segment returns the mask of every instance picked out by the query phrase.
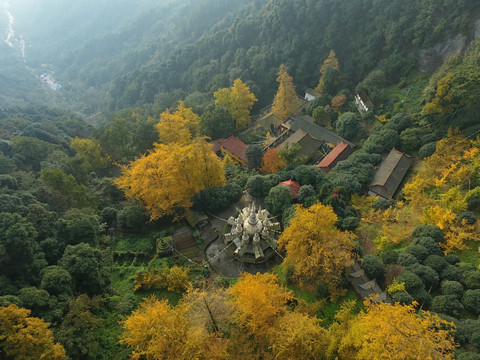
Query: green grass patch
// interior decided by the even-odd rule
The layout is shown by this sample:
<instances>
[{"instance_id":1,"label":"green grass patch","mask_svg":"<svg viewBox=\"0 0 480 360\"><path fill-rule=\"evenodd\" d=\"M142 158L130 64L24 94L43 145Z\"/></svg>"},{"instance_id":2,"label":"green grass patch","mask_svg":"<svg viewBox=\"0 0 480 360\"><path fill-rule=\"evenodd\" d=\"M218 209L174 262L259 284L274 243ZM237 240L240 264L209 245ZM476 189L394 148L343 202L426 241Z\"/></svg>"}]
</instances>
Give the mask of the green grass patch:
<instances>
[{"instance_id":1,"label":"green grass patch","mask_svg":"<svg viewBox=\"0 0 480 360\"><path fill-rule=\"evenodd\" d=\"M115 247L115 251L124 252L130 252L134 253L145 252L151 252L155 250L155 237L148 235L131 235L133 234L125 235L127 234L119 236L116 240Z\"/></svg>"},{"instance_id":2,"label":"green grass patch","mask_svg":"<svg viewBox=\"0 0 480 360\"><path fill-rule=\"evenodd\" d=\"M479 243L474 241L471 241L467 243L468 249L462 251L457 253L457 255L461 258L462 262L473 264L478 267L480 264L480 254L479 249L480 245Z\"/></svg>"}]
</instances>

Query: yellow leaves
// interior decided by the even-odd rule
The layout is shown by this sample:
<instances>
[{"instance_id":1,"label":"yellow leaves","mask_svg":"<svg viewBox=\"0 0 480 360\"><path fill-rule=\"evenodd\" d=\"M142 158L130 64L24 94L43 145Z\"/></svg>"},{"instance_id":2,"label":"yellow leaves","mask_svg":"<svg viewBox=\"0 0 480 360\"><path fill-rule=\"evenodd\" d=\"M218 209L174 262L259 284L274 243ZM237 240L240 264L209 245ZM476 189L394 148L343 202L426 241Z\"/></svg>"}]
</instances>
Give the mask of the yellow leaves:
<instances>
[{"instance_id":1,"label":"yellow leaves","mask_svg":"<svg viewBox=\"0 0 480 360\"><path fill-rule=\"evenodd\" d=\"M155 148L147 155L143 156L129 165L122 168L122 176L115 180L115 184L124 190L126 196L143 200L152 220L157 219L165 215L172 214L179 208L188 209L191 205L191 197L205 188L225 185L223 165L221 161L213 152L210 145L202 139L198 139L193 143L183 145L173 142L168 145L156 144Z\"/></svg>"},{"instance_id":2,"label":"yellow leaves","mask_svg":"<svg viewBox=\"0 0 480 360\"><path fill-rule=\"evenodd\" d=\"M286 66L282 64L278 73L277 82L279 83L279 87L274 100L272 107L272 112L282 120L293 114L298 108L297 103L297 97L294 86L292 77L288 74Z\"/></svg>"},{"instance_id":3,"label":"yellow leaves","mask_svg":"<svg viewBox=\"0 0 480 360\"><path fill-rule=\"evenodd\" d=\"M296 312L288 312L279 319L275 327L275 333L271 340L271 348L275 359L283 360L300 359L318 359L323 358L325 351L328 347L329 341L327 331L320 326L319 319Z\"/></svg>"},{"instance_id":4,"label":"yellow leaves","mask_svg":"<svg viewBox=\"0 0 480 360\"><path fill-rule=\"evenodd\" d=\"M393 283L387 287L387 292L390 294L392 294L396 292L406 291L405 288L405 282L397 282L397 279L394 279Z\"/></svg>"},{"instance_id":5,"label":"yellow leaves","mask_svg":"<svg viewBox=\"0 0 480 360\"><path fill-rule=\"evenodd\" d=\"M76 151L77 155L82 161L90 170L97 171L105 167L107 163L106 159L102 155L100 145L97 140L93 139L81 139L77 137L72 140L70 146Z\"/></svg>"},{"instance_id":6,"label":"yellow leaves","mask_svg":"<svg viewBox=\"0 0 480 360\"><path fill-rule=\"evenodd\" d=\"M122 322L124 329L120 342L125 344L133 350L130 358L135 359L170 360L185 359L199 359L202 351L200 345L201 341L201 337L198 331L194 328L190 328L186 314L188 309L187 306L181 304L175 307L170 307L166 299L160 301L153 297L150 297L141 304L139 309L136 310Z\"/></svg>"},{"instance_id":7,"label":"yellow leaves","mask_svg":"<svg viewBox=\"0 0 480 360\"><path fill-rule=\"evenodd\" d=\"M234 308L238 310L237 317L240 322L245 325L249 332L257 336L262 337L267 335L273 330L272 326L276 318L286 312L286 303L293 298L293 294L278 285L278 279L276 275L272 274L262 274L258 273L255 275L243 273L236 284L231 287L230 291Z\"/></svg>"},{"instance_id":8,"label":"yellow leaves","mask_svg":"<svg viewBox=\"0 0 480 360\"><path fill-rule=\"evenodd\" d=\"M319 80L319 82L315 90L317 93L322 94L324 93L325 75L326 72L329 67L334 69L338 71L340 71L340 66L334 50L330 50L329 56L327 58L323 63L320 70L321 76Z\"/></svg>"},{"instance_id":9,"label":"yellow leaves","mask_svg":"<svg viewBox=\"0 0 480 360\"><path fill-rule=\"evenodd\" d=\"M455 328L454 324L441 319L441 318L426 311L417 315L413 305L406 305L382 303L365 302L366 311L362 311L358 316L349 321L349 326L338 347L338 352L342 359L396 359L453 359L456 345L450 331L444 329Z\"/></svg>"},{"instance_id":10,"label":"yellow leaves","mask_svg":"<svg viewBox=\"0 0 480 360\"><path fill-rule=\"evenodd\" d=\"M451 82L453 78L453 73L449 73L440 79L437 84L437 88L436 93L434 98L422 108L422 115L430 115L435 114L444 115L453 112L455 106L451 102L453 98L448 92L451 86Z\"/></svg>"},{"instance_id":11,"label":"yellow leaves","mask_svg":"<svg viewBox=\"0 0 480 360\"><path fill-rule=\"evenodd\" d=\"M199 118L190 108L186 108L183 101L180 101L175 113L171 113L167 110L161 114L159 123L155 126L159 134L159 139L161 143L168 144L174 142L185 144L187 144L198 135L199 129Z\"/></svg>"},{"instance_id":12,"label":"yellow leaves","mask_svg":"<svg viewBox=\"0 0 480 360\"><path fill-rule=\"evenodd\" d=\"M171 268L164 267L160 269L149 269L149 270L137 273L135 277L133 291L166 288L170 291L175 291L180 292L186 290L190 284L188 275L189 271L189 268L184 269L175 265Z\"/></svg>"},{"instance_id":13,"label":"yellow leaves","mask_svg":"<svg viewBox=\"0 0 480 360\"><path fill-rule=\"evenodd\" d=\"M225 88L221 88L214 93L215 100L215 104L220 105L229 110L235 122L235 129L240 130L246 128L250 123L250 111L257 100L254 94L250 92L250 88L238 78L234 82L232 89Z\"/></svg>"},{"instance_id":14,"label":"yellow leaves","mask_svg":"<svg viewBox=\"0 0 480 360\"><path fill-rule=\"evenodd\" d=\"M435 224L443 231L445 238L444 242L440 244L446 254L459 250L463 250L468 248L466 242L470 240L480 241L480 237L479 226L476 224L469 224L466 219L459 220L456 215L452 211L436 205L425 209L422 219L423 223Z\"/></svg>"},{"instance_id":15,"label":"yellow leaves","mask_svg":"<svg viewBox=\"0 0 480 360\"><path fill-rule=\"evenodd\" d=\"M318 203L308 208L298 206L294 217L279 239L279 248L287 250L286 264L292 266L296 277L302 286L322 282L328 285L332 300L342 293L338 286L343 269L349 265L353 257L352 251L355 246L353 241L354 235L349 231L342 232L334 227L337 217L331 208Z\"/></svg>"},{"instance_id":16,"label":"yellow leaves","mask_svg":"<svg viewBox=\"0 0 480 360\"><path fill-rule=\"evenodd\" d=\"M460 186L454 186L444 193L439 195L440 197L439 202L440 206L455 213L460 213L458 212L466 211L468 206L464 196L460 190Z\"/></svg>"},{"instance_id":17,"label":"yellow leaves","mask_svg":"<svg viewBox=\"0 0 480 360\"><path fill-rule=\"evenodd\" d=\"M315 317L295 311L291 312L287 310L287 302L293 300L293 294L277 284L278 278L272 274L259 274L253 275L244 273L237 282L230 290L232 297L233 308L237 310L236 319L246 330L247 338L254 337L255 341L252 345L258 348L259 358L268 359L321 358L328 345L328 338L326 330L321 327L319 320ZM246 359L257 358L250 354Z\"/></svg>"},{"instance_id":18,"label":"yellow leaves","mask_svg":"<svg viewBox=\"0 0 480 360\"><path fill-rule=\"evenodd\" d=\"M67 358L64 348L59 344L54 343L54 337L52 331L48 329L49 325L44 320L34 317L29 317L31 311L12 304L7 307L0 307L0 353L4 353L8 358L22 360L36 359L53 360L63 360Z\"/></svg>"}]
</instances>

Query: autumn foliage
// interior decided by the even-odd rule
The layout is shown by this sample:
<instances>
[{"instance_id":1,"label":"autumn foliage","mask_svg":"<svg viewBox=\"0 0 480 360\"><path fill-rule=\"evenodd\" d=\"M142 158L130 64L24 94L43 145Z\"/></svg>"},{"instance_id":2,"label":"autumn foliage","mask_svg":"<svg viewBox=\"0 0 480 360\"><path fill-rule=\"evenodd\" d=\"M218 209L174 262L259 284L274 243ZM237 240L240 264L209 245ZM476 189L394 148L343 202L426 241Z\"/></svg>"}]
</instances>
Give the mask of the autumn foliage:
<instances>
[{"instance_id":1,"label":"autumn foliage","mask_svg":"<svg viewBox=\"0 0 480 360\"><path fill-rule=\"evenodd\" d=\"M31 311L12 304L7 307L0 307L0 357L8 359L22 359L26 360L30 359L59 360L67 359L65 350L60 344L54 343L54 337L52 331L48 329L50 324L39 318L29 316Z\"/></svg>"},{"instance_id":2,"label":"autumn foliage","mask_svg":"<svg viewBox=\"0 0 480 360\"><path fill-rule=\"evenodd\" d=\"M293 114L298 108L297 101L297 97L294 86L292 77L288 74L286 66L282 64L278 73L277 81L279 84L278 90L275 96L274 101L272 107L272 112L281 119L285 119L289 116Z\"/></svg>"},{"instance_id":3,"label":"autumn foliage","mask_svg":"<svg viewBox=\"0 0 480 360\"><path fill-rule=\"evenodd\" d=\"M206 188L225 185L224 171L222 161L212 152L211 145L198 138L195 142L184 145L177 143L170 143L169 145L159 144L148 154L143 156L129 165L122 167L122 176L116 179L115 183L124 190L126 196L141 200L144 202L152 220L174 213L179 209L188 209L192 205L191 198L197 193Z\"/></svg>"},{"instance_id":4,"label":"autumn foliage","mask_svg":"<svg viewBox=\"0 0 480 360\"><path fill-rule=\"evenodd\" d=\"M250 123L250 112L255 102L258 101L255 96L250 90L250 88L239 78L234 81L232 88L219 88L214 94L215 100L215 104L222 106L229 110L235 122L235 129L240 130L246 128Z\"/></svg>"},{"instance_id":5,"label":"autumn foliage","mask_svg":"<svg viewBox=\"0 0 480 360\"><path fill-rule=\"evenodd\" d=\"M268 173L275 173L277 172L281 169L286 166L286 162L279 154L279 149L277 148L271 148L264 153L262 167L259 169L263 172Z\"/></svg>"},{"instance_id":6,"label":"autumn foliage","mask_svg":"<svg viewBox=\"0 0 480 360\"><path fill-rule=\"evenodd\" d=\"M345 360L354 359L393 359L453 359L456 346L450 330L455 328L454 324L450 323L427 311L421 311L418 315L413 305L408 305L381 303L366 301L365 305L366 309L354 317L345 318L345 310L351 310L351 306L339 313L342 323L331 327L332 335L340 339L337 344L340 357Z\"/></svg>"},{"instance_id":7,"label":"autumn foliage","mask_svg":"<svg viewBox=\"0 0 480 360\"><path fill-rule=\"evenodd\" d=\"M156 124L156 128L159 133L159 140L161 143L168 144L173 142L185 144L189 143L198 135L199 129L199 117L190 108L186 108L183 101L180 101L178 106L175 112L170 113L168 109L163 113L161 114L159 123Z\"/></svg>"},{"instance_id":8,"label":"autumn foliage","mask_svg":"<svg viewBox=\"0 0 480 360\"><path fill-rule=\"evenodd\" d=\"M335 227L337 217L331 207L318 203L308 208L298 206L294 217L279 239L279 248L287 250L286 265L293 267L295 275L299 282L304 285L317 284L322 282L328 285L331 296L335 300L342 292L339 287L342 272L345 267L351 265L353 257L352 251L355 247L353 240L354 234L348 231L342 232Z\"/></svg>"},{"instance_id":9,"label":"autumn foliage","mask_svg":"<svg viewBox=\"0 0 480 360\"><path fill-rule=\"evenodd\" d=\"M446 253L465 249L469 240L480 241L480 230L478 223L470 224L465 219L461 220L456 216L467 209L467 201L471 194L475 193L478 188L471 188L471 179L475 178L480 172L480 140L470 140L461 135L450 132L447 138L438 141L435 153L424 161L422 170L404 187L404 194L411 207L421 214L421 222L438 225L445 235L445 241L440 244Z\"/></svg>"}]
</instances>

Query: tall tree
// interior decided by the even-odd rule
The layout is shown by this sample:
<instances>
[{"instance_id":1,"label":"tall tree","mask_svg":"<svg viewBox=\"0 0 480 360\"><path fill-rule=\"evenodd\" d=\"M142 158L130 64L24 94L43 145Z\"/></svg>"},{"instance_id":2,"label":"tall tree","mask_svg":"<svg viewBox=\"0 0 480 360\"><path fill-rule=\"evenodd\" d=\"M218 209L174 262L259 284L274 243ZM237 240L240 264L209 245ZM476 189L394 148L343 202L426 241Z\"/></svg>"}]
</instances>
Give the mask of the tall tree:
<instances>
[{"instance_id":1,"label":"tall tree","mask_svg":"<svg viewBox=\"0 0 480 360\"><path fill-rule=\"evenodd\" d=\"M175 143L167 145L159 144L148 154L122 168L122 176L116 179L115 183L122 188L127 196L142 200L149 211L152 220L157 219L165 215L173 214L179 209L187 209L192 206L191 198L197 193L206 188L225 185L225 179L223 165L219 158L211 151L211 146L202 139L198 139L194 142L186 145Z\"/></svg>"},{"instance_id":2,"label":"tall tree","mask_svg":"<svg viewBox=\"0 0 480 360\"><path fill-rule=\"evenodd\" d=\"M159 300L153 297L145 300L123 323L124 331L120 341L133 349L131 359L168 360L188 360L192 359L205 360L219 360L228 358L225 349L223 341L199 327L191 326L188 316L189 306L183 302L174 307L169 306L167 300Z\"/></svg>"},{"instance_id":3,"label":"tall tree","mask_svg":"<svg viewBox=\"0 0 480 360\"><path fill-rule=\"evenodd\" d=\"M230 112L225 108L221 106L215 106L214 108L204 113L200 118L200 130L201 134L209 137L212 139L217 139L222 137L226 138L233 134L235 127L234 121Z\"/></svg>"},{"instance_id":4,"label":"tall tree","mask_svg":"<svg viewBox=\"0 0 480 360\"><path fill-rule=\"evenodd\" d=\"M235 129L240 130L246 128L250 123L250 112L255 102L258 101L253 93L251 92L249 87L239 78L235 80L232 88L221 88L214 93L215 100L215 104L223 106L229 110L235 122Z\"/></svg>"},{"instance_id":5,"label":"tall tree","mask_svg":"<svg viewBox=\"0 0 480 360\"><path fill-rule=\"evenodd\" d=\"M323 95L326 91L328 94L332 84L338 82L338 77L340 70L340 66L334 50L330 50L329 56L327 58L323 63L320 69L320 74L321 74L318 85L315 89L316 92Z\"/></svg>"},{"instance_id":6,"label":"tall tree","mask_svg":"<svg viewBox=\"0 0 480 360\"><path fill-rule=\"evenodd\" d=\"M278 279L276 275L270 274L262 274L258 273L255 275L243 273L236 284L230 288L234 309L238 310L235 316L240 325L245 328L247 334L254 336L261 348L260 353L264 347L268 345L268 339L274 330L274 325L277 318L285 314L287 310L286 305L288 301L293 299L293 294L282 287L278 285Z\"/></svg>"},{"instance_id":7,"label":"tall tree","mask_svg":"<svg viewBox=\"0 0 480 360\"><path fill-rule=\"evenodd\" d=\"M297 101L297 97L294 86L292 77L288 74L286 66L282 64L278 73L277 81L279 85L272 107L272 112L277 116L283 120L294 113L298 108Z\"/></svg>"},{"instance_id":8,"label":"tall tree","mask_svg":"<svg viewBox=\"0 0 480 360\"><path fill-rule=\"evenodd\" d=\"M173 142L177 142L185 144L189 142L197 136L199 131L199 118L190 108L186 108L183 101L180 101L178 106L175 112L170 113L168 109L160 115L160 122L156 124L156 128L159 133L159 139L161 143L168 144Z\"/></svg>"},{"instance_id":9,"label":"tall tree","mask_svg":"<svg viewBox=\"0 0 480 360\"><path fill-rule=\"evenodd\" d=\"M357 316L349 321L339 345L339 353L342 359L453 359L456 346L450 329L454 329L455 325L444 320L426 311L417 314L413 305L366 302L366 309Z\"/></svg>"},{"instance_id":10,"label":"tall tree","mask_svg":"<svg viewBox=\"0 0 480 360\"><path fill-rule=\"evenodd\" d=\"M260 145L256 144L251 144L246 147L245 151L245 155L247 159L246 164L247 162L247 167L250 169L255 169L257 170L261 167L263 158L263 151Z\"/></svg>"},{"instance_id":11,"label":"tall tree","mask_svg":"<svg viewBox=\"0 0 480 360\"><path fill-rule=\"evenodd\" d=\"M54 337L52 331L48 329L49 324L38 318L34 317L30 317L30 310L17 307L18 306L12 304L7 307L0 307L0 358L7 360L20 360L39 359L62 360L67 359L65 349L59 344L54 343Z\"/></svg>"},{"instance_id":12,"label":"tall tree","mask_svg":"<svg viewBox=\"0 0 480 360\"><path fill-rule=\"evenodd\" d=\"M260 170L267 173L276 173L282 168L286 166L286 161L282 158L279 155L279 149L277 148L273 148L266 151L263 157L263 164Z\"/></svg>"},{"instance_id":13,"label":"tall tree","mask_svg":"<svg viewBox=\"0 0 480 360\"><path fill-rule=\"evenodd\" d=\"M308 285L322 282L328 285L330 292L330 296L334 299L342 293L339 285L343 269L351 264L353 256L352 251L355 247L353 240L354 234L347 231L343 232L335 228L337 217L331 207L318 203L308 208L298 206L294 217L279 239L279 248L287 250L286 265L293 267L294 273L301 284Z\"/></svg>"}]
</instances>

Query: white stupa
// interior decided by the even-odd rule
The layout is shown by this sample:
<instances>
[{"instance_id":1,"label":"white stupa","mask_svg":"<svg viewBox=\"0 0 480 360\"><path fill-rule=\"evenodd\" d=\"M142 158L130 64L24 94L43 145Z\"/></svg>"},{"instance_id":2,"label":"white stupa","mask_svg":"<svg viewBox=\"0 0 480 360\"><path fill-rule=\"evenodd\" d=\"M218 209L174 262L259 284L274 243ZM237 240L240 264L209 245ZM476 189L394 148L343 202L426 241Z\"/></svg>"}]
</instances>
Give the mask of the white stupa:
<instances>
[{"instance_id":1,"label":"white stupa","mask_svg":"<svg viewBox=\"0 0 480 360\"><path fill-rule=\"evenodd\" d=\"M264 261L274 254L277 246L276 231L280 230L280 224L277 222L272 222L267 210L259 208L257 212L253 203L250 207L245 207L236 218L230 217L227 222L230 227L230 232L224 235L226 248L236 248L233 252L234 257L241 261L255 263L259 263Z\"/></svg>"}]
</instances>

